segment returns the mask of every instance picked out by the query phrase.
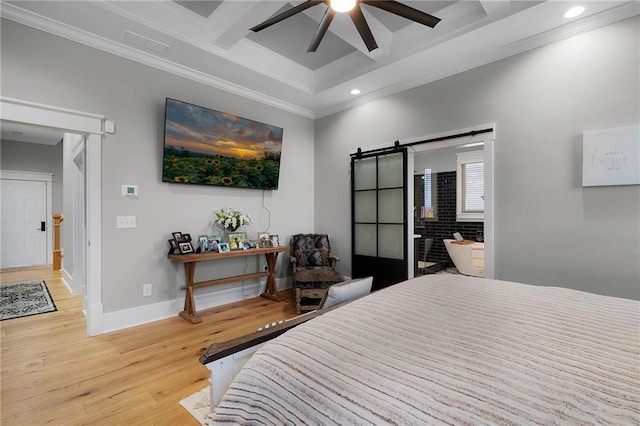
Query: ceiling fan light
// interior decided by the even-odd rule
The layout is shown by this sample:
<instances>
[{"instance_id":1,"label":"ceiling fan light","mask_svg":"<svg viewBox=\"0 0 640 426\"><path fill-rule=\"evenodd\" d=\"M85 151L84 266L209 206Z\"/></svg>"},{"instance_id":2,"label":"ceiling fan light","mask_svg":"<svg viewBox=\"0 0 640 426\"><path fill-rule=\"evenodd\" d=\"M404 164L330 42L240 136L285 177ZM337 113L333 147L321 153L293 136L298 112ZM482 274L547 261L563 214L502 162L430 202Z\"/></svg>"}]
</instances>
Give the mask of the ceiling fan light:
<instances>
[{"instance_id":1,"label":"ceiling fan light","mask_svg":"<svg viewBox=\"0 0 640 426\"><path fill-rule=\"evenodd\" d=\"M570 8L564 15L564 17L568 19L576 17L583 13L585 10L585 8L581 6L577 6Z\"/></svg>"},{"instance_id":2,"label":"ceiling fan light","mask_svg":"<svg viewBox=\"0 0 640 426\"><path fill-rule=\"evenodd\" d=\"M336 12L342 13L347 12L348 12L354 8L356 4L356 0L331 0L330 3L332 9Z\"/></svg>"}]
</instances>

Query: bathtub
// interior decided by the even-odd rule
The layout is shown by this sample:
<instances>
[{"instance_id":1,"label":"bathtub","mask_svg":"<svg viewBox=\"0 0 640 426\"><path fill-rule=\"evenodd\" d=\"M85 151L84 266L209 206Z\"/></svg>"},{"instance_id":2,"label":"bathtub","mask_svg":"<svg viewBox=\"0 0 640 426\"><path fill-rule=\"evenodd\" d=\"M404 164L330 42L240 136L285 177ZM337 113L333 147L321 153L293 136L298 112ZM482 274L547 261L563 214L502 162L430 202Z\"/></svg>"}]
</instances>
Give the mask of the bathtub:
<instances>
[{"instance_id":1,"label":"bathtub","mask_svg":"<svg viewBox=\"0 0 640 426\"><path fill-rule=\"evenodd\" d=\"M455 266L461 274L478 277L484 277L484 243L479 243L475 242L471 244L451 244L456 240L450 239L443 239L444 243L448 253Z\"/></svg>"}]
</instances>

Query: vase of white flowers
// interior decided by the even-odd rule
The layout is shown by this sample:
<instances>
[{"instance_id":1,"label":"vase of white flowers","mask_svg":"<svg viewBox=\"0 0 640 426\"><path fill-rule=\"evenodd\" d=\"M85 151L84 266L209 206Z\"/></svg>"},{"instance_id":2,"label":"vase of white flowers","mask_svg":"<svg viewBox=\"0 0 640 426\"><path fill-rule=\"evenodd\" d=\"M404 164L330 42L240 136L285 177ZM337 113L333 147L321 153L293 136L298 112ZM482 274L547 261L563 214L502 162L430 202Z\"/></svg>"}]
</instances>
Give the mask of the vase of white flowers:
<instances>
[{"instance_id":1,"label":"vase of white flowers","mask_svg":"<svg viewBox=\"0 0 640 426\"><path fill-rule=\"evenodd\" d=\"M233 209L232 206L214 211L214 216L212 220L212 225L219 225L229 232L234 232L243 225L252 223L249 214L244 214L241 209Z\"/></svg>"}]
</instances>

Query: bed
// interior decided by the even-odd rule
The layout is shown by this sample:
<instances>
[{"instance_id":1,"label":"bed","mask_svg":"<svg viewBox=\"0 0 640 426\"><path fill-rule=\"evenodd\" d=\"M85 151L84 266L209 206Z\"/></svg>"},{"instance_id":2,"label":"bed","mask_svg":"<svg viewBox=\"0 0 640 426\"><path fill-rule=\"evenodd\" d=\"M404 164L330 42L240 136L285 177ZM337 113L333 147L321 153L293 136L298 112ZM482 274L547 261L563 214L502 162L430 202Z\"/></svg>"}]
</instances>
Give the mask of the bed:
<instances>
[{"instance_id":1,"label":"bed","mask_svg":"<svg viewBox=\"0 0 640 426\"><path fill-rule=\"evenodd\" d=\"M510 282L445 274L424 276L392 286L324 313L317 312L312 320L298 319L275 328L268 334L260 334L230 354L231 346L212 345L200 359L212 370L212 423L355 425L360 424L640 424L640 302L631 300L601 296L562 288L534 286Z\"/></svg>"}]
</instances>

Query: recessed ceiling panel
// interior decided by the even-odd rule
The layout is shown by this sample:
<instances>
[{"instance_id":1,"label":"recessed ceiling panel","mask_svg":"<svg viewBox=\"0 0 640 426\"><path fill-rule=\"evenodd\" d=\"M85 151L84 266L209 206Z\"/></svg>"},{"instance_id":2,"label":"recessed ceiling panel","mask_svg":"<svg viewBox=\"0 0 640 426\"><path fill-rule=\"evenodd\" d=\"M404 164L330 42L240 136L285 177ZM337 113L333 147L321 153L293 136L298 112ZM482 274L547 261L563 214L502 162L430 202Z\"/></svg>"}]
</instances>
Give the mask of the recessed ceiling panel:
<instances>
[{"instance_id":1,"label":"recessed ceiling panel","mask_svg":"<svg viewBox=\"0 0 640 426\"><path fill-rule=\"evenodd\" d=\"M222 4L222 1L212 1L184 0L175 0L175 2L205 18L208 18L219 5Z\"/></svg>"},{"instance_id":2,"label":"recessed ceiling panel","mask_svg":"<svg viewBox=\"0 0 640 426\"><path fill-rule=\"evenodd\" d=\"M363 8L377 19L388 29L393 32L397 31L411 24L412 21L394 14L369 5L364 4ZM443 8L455 3L455 1L426 1L404 1L401 3L421 11L438 17L437 12Z\"/></svg>"},{"instance_id":3,"label":"recessed ceiling panel","mask_svg":"<svg viewBox=\"0 0 640 426\"><path fill-rule=\"evenodd\" d=\"M307 53L307 50L313 38L319 23L303 13L299 13L256 33L248 32L247 38L281 55L310 69L315 70L357 50L330 31L326 33L316 52ZM277 14L289 9L291 5L287 5L276 13ZM318 5L317 8L325 8L325 5Z\"/></svg>"}]
</instances>

